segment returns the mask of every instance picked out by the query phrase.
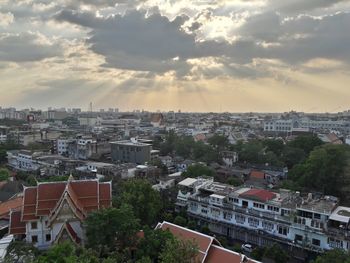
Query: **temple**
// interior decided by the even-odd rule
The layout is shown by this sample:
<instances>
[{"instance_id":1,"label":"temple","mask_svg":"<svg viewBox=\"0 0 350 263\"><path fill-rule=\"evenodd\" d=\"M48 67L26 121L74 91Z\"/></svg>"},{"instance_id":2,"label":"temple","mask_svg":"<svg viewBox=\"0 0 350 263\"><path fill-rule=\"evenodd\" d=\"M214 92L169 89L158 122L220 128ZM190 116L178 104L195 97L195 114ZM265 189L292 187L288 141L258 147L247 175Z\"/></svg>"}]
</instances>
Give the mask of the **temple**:
<instances>
[{"instance_id":1,"label":"temple","mask_svg":"<svg viewBox=\"0 0 350 263\"><path fill-rule=\"evenodd\" d=\"M102 183L97 180L88 180L76 181L71 178L65 182L59 182L39 183L34 187L26 187L24 190L23 204L21 208L16 211L11 211L9 233L14 235L18 239L24 239L28 242L33 243L38 249L45 249L49 247L53 244L68 240L78 244L84 245L85 240L84 221L89 213L101 209L110 207L112 198L111 187L111 182L106 182Z\"/></svg>"}]
</instances>

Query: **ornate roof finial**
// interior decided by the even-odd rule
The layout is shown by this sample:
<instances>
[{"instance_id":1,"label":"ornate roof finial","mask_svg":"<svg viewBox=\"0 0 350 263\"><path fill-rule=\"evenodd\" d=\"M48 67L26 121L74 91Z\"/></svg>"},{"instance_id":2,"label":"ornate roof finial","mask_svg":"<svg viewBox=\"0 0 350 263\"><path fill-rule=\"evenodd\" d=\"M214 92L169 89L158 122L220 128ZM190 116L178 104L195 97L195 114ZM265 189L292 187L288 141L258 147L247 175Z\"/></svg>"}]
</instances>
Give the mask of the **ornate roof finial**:
<instances>
[{"instance_id":1,"label":"ornate roof finial","mask_svg":"<svg viewBox=\"0 0 350 263\"><path fill-rule=\"evenodd\" d=\"M68 178L68 181L73 181L74 179L74 178L71 172L70 173L70 174Z\"/></svg>"}]
</instances>

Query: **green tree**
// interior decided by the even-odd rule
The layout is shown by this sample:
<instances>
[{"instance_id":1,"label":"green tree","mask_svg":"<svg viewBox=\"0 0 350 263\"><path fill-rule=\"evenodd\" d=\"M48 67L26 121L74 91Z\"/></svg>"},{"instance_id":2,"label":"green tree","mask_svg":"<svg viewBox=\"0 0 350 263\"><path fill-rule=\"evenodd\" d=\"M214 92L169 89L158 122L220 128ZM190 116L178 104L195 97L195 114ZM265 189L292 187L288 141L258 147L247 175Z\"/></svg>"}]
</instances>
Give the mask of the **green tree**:
<instances>
[{"instance_id":1,"label":"green tree","mask_svg":"<svg viewBox=\"0 0 350 263\"><path fill-rule=\"evenodd\" d=\"M276 263L283 263L288 262L289 258L289 256L286 251L282 249L279 245L275 244L267 248L266 249L264 255L264 256L274 260L275 262Z\"/></svg>"},{"instance_id":2,"label":"green tree","mask_svg":"<svg viewBox=\"0 0 350 263\"><path fill-rule=\"evenodd\" d=\"M111 208L97 211L89 214L85 222L86 226L87 246L96 250L101 255L117 249L120 251L133 247L136 241L136 233L140 230L139 220L135 218L132 208L124 203L120 208Z\"/></svg>"},{"instance_id":3,"label":"green tree","mask_svg":"<svg viewBox=\"0 0 350 263\"><path fill-rule=\"evenodd\" d=\"M31 244L21 241L14 241L13 240L7 249L7 252L4 261L4 263L32 263L39 253L39 251Z\"/></svg>"},{"instance_id":4,"label":"green tree","mask_svg":"<svg viewBox=\"0 0 350 263\"><path fill-rule=\"evenodd\" d=\"M254 249L251 254L251 258L253 258L253 259L261 261L265 253L265 250L267 249L258 247Z\"/></svg>"},{"instance_id":5,"label":"green tree","mask_svg":"<svg viewBox=\"0 0 350 263\"><path fill-rule=\"evenodd\" d=\"M285 164L289 169L293 167L298 164L302 163L306 158L306 154L303 149L287 146L286 146L281 155L282 157L282 159Z\"/></svg>"},{"instance_id":6,"label":"green tree","mask_svg":"<svg viewBox=\"0 0 350 263\"><path fill-rule=\"evenodd\" d=\"M213 177L215 174L214 170L209 167L202 164L195 164L188 167L186 172L184 172L181 174L185 177L189 177L193 178L201 176L209 176Z\"/></svg>"},{"instance_id":7,"label":"green tree","mask_svg":"<svg viewBox=\"0 0 350 263\"><path fill-rule=\"evenodd\" d=\"M141 179L132 179L122 183L121 186L120 191L117 195L117 205L126 204L133 208L134 214L137 217L143 225L151 225L157 221L162 208L162 203L159 192L153 189L151 185L148 181Z\"/></svg>"},{"instance_id":8,"label":"green tree","mask_svg":"<svg viewBox=\"0 0 350 263\"><path fill-rule=\"evenodd\" d=\"M151 259L153 263L155 261L159 261L159 256L162 251L163 251L167 241L170 240L174 239L174 236L168 231L164 231L160 229L154 230L147 228L144 231L144 238L142 238L139 242L137 246L136 255L136 259L140 260Z\"/></svg>"},{"instance_id":9,"label":"green tree","mask_svg":"<svg viewBox=\"0 0 350 263\"><path fill-rule=\"evenodd\" d=\"M289 179L294 181L304 188L320 191L326 194L339 196L339 190L343 188L346 181L345 172L349 164L350 154L349 147L344 145L335 145L327 144L312 151L307 160L303 163L295 166L289 173Z\"/></svg>"},{"instance_id":10,"label":"green tree","mask_svg":"<svg viewBox=\"0 0 350 263\"><path fill-rule=\"evenodd\" d=\"M186 218L183 217L179 215L177 216L176 216L174 220L174 224L181 226L186 226L187 222Z\"/></svg>"},{"instance_id":11,"label":"green tree","mask_svg":"<svg viewBox=\"0 0 350 263\"><path fill-rule=\"evenodd\" d=\"M0 168L0 181L5 181L9 179L10 175L10 173L8 169L4 168Z\"/></svg>"},{"instance_id":12,"label":"green tree","mask_svg":"<svg viewBox=\"0 0 350 263\"><path fill-rule=\"evenodd\" d=\"M318 146L324 145L323 144L323 143L317 136L313 135L305 135L303 136L299 136L293 140L288 143L287 145L291 147L302 149L305 153L307 155Z\"/></svg>"},{"instance_id":13,"label":"green tree","mask_svg":"<svg viewBox=\"0 0 350 263\"><path fill-rule=\"evenodd\" d=\"M274 153L275 155L280 156L282 152L283 151L285 146L284 147L284 142L280 139L267 139L263 141L263 145L265 146L267 151L270 151Z\"/></svg>"},{"instance_id":14,"label":"green tree","mask_svg":"<svg viewBox=\"0 0 350 263\"><path fill-rule=\"evenodd\" d=\"M222 150L226 148L228 146L229 142L228 138L225 136L214 134L216 135L214 135L208 139L208 143L214 147L220 150Z\"/></svg>"},{"instance_id":15,"label":"green tree","mask_svg":"<svg viewBox=\"0 0 350 263\"><path fill-rule=\"evenodd\" d=\"M161 263L179 263L177 262L186 263L190 263L199 262L199 259L196 259L196 258L198 254L198 245L194 243L195 242L189 240L185 241L176 239L167 240L164 250L161 253L159 257Z\"/></svg>"},{"instance_id":16,"label":"green tree","mask_svg":"<svg viewBox=\"0 0 350 263\"><path fill-rule=\"evenodd\" d=\"M343 250L338 249L335 249L328 251L321 255L316 258L317 259L312 262L314 263L350 263L350 254L346 252Z\"/></svg>"},{"instance_id":17,"label":"green tree","mask_svg":"<svg viewBox=\"0 0 350 263\"><path fill-rule=\"evenodd\" d=\"M239 186L243 184L243 181L240 179L236 177L232 176L229 178L228 177L227 183L233 186Z\"/></svg>"}]
</instances>

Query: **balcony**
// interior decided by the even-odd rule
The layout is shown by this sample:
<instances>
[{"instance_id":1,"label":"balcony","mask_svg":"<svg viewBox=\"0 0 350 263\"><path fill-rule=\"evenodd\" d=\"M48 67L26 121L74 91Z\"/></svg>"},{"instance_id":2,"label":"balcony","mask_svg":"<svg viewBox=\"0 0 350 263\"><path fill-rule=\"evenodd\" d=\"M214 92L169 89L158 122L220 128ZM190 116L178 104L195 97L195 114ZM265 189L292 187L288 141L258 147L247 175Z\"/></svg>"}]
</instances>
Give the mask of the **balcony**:
<instances>
[{"instance_id":1,"label":"balcony","mask_svg":"<svg viewBox=\"0 0 350 263\"><path fill-rule=\"evenodd\" d=\"M343 238L347 240L350 240L350 231L348 230L331 227L327 227L329 228L326 230L325 230L327 234L334 237Z\"/></svg>"}]
</instances>

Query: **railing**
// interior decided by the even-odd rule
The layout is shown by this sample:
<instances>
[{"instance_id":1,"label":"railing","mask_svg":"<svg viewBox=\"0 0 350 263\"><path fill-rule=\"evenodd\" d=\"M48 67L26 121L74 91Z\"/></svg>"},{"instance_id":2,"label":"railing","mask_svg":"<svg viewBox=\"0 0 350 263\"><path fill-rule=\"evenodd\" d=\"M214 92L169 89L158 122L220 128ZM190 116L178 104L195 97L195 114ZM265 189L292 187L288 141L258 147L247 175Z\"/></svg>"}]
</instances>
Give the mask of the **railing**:
<instances>
[{"instance_id":1,"label":"railing","mask_svg":"<svg viewBox=\"0 0 350 263\"><path fill-rule=\"evenodd\" d=\"M348 240L350 240L350 232L349 230L341 229L331 227L327 227L329 228L325 230L327 234L331 235L335 237L339 237L344 238Z\"/></svg>"}]
</instances>

